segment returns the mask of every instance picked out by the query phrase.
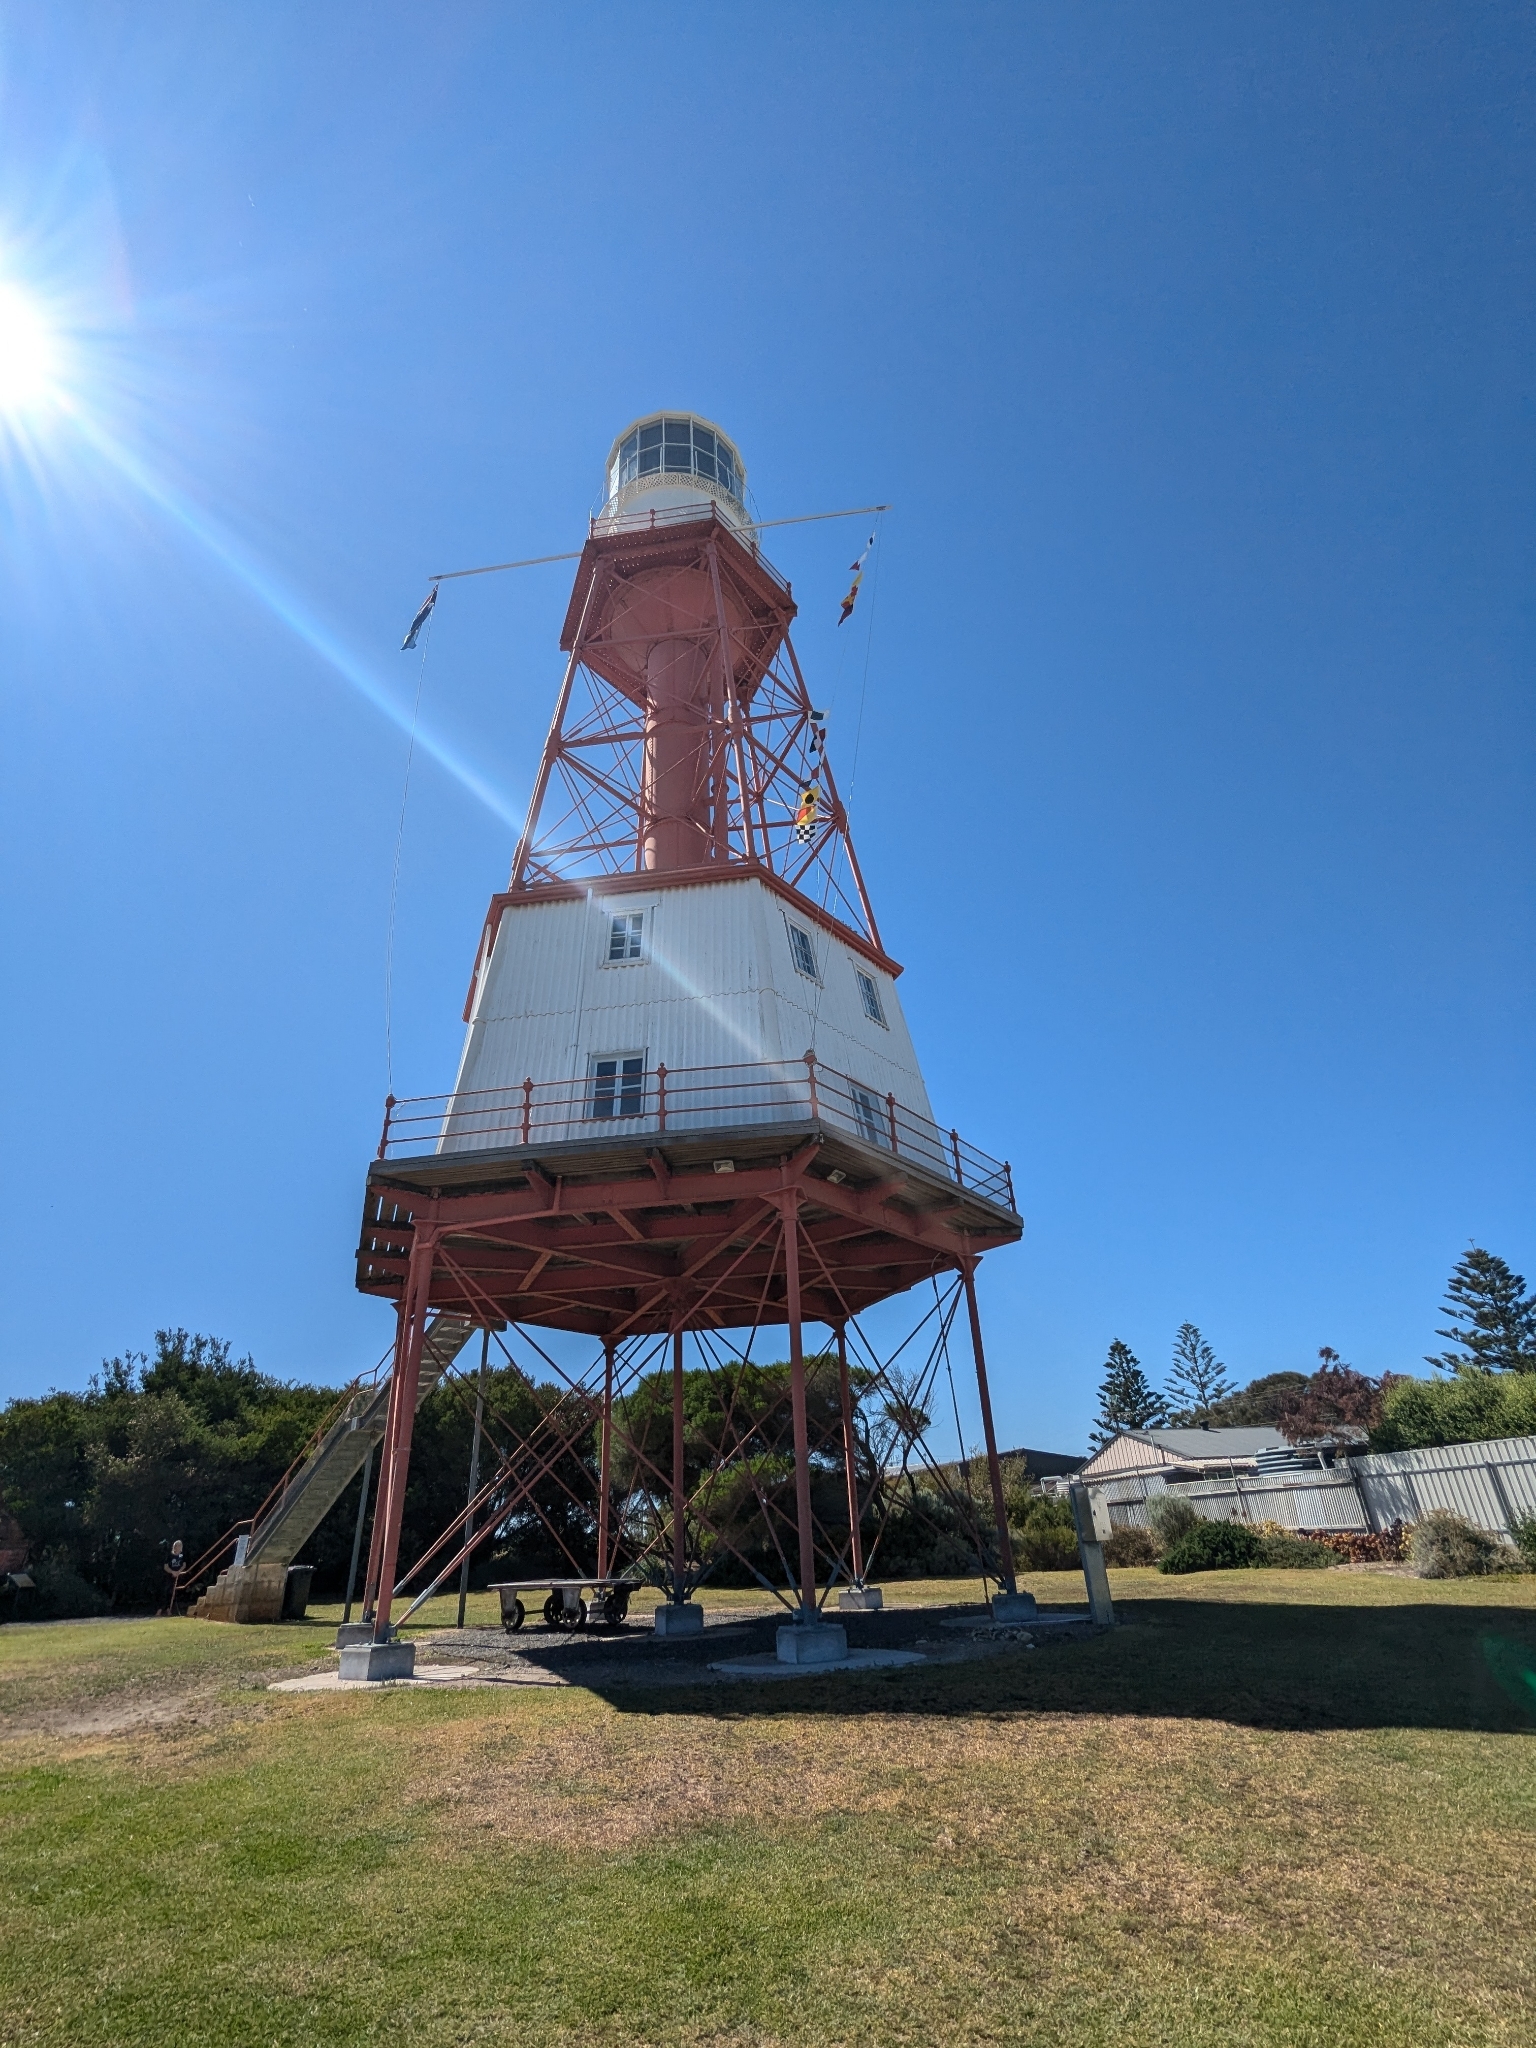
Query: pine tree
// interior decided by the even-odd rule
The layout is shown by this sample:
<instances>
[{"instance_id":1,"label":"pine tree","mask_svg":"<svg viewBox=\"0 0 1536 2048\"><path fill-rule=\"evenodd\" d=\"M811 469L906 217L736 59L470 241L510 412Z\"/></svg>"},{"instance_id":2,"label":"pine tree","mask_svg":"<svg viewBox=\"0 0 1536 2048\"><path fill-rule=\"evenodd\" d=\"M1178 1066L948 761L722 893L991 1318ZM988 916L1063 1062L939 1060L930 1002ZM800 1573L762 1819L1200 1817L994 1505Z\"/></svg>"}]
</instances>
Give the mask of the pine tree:
<instances>
[{"instance_id":1,"label":"pine tree","mask_svg":"<svg viewBox=\"0 0 1536 2048\"><path fill-rule=\"evenodd\" d=\"M1117 1338L1110 1345L1105 1364L1105 1373L1099 1389L1099 1410L1090 1442L1090 1451L1094 1454L1101 1450L1122 1430L1154 1426L1163 1420L1163 1404L1141 1368L1139 1361L1126 1344Z\"/></svg>"},{"instance_id":2,"label":"pine tree","mask_svg":"<svg viewBox=\"0 0 1536 2048\"><path fill-rule=\"evenodd\" d=\"M1526 1293L1526 1282L1501 1258L1473 1244L1461 1257L1449 1281L1444 1309L1452 1325L1435 1333L1461 1349L1426 1358L1437 1369L1461 1375L1493 1371L1536 1372L1536 1301Z\"/></svg>"},{"instance_id":3,"label":"pine tree","mask_svg":"<svg viewBox=\"0 0 1536 2048\"><path fill-rule=\"evenodd\" d=\"M1186 1321L1176 1335L1165 1405L1174 1421L1180 1425L1201 1426L1208 1422L1214 1405L1229 1398L1235 1390L1225 1376L1225 1370L1196 1326Z\"/></svg>"}]
</instances>

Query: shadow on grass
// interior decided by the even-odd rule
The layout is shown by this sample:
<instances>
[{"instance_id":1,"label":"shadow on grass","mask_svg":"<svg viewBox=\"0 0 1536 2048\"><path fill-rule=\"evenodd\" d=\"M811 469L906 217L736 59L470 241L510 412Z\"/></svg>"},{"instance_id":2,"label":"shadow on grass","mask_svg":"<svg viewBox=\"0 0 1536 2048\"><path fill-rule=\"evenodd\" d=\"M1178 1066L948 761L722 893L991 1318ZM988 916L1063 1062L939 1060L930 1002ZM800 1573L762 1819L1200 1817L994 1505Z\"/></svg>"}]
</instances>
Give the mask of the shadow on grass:
<instances>
[{"instance_id":1,"label":"shadow on grass","mask_svg":"<svg viewBox=\"0 0 1536 2048\"><path fill-rule=\"evenodd\" d=\"M1375 1608L1183 1600L1134 1599L1120 1606L1121 1627L1091 1639L1015 1648L974 1661L815 1677L670 1686L656 1667L620 1675L625 1650L589 1675L565 1667L566 1674L628 1714L685 1713L726 1718L795 1712L839 1716L902 1713L953 1715L1036 1713L1205 1719L1271 1729L1423 1728L1514 1732L1536 1730L1536 1613L1505 1606L1401 1605ZM936 1617L856 1617L849 1636L853 1645L937 1636ZM690 1665L772 1644L771 1628L762 1643L691 1647Z\"/></svg>"}]
</instances>

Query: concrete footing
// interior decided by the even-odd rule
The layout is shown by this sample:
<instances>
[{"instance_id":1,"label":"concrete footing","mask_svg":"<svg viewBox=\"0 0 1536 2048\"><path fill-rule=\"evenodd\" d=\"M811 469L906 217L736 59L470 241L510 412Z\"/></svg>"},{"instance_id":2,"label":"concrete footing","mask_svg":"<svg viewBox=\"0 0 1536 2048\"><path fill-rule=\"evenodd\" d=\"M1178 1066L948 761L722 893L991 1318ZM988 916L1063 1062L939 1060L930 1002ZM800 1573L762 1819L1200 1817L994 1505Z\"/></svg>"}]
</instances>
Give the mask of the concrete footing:
<instances>
[{"instance_id":1,"label":"concrete footing","mask_svg":"<svg viewBox=\"0 0 1536 2048\"><path fill-rule=\"evenodd\" d=\"M841 1592L838 1597L839 1611L852 1612L880 1611L883 1607L883 1593L879 1587L851 1587Z\"/></svg>"},{"instance_id":2,"label":"concrete footing","mask_svg":"<svg viewBox=\"0 0 1536 2048\"><path fill-rule=\"evenodd\" d=\"M994 1596L991 1602L992 1621L999 1623L1026 1623L1035 1620L1038 1611L1035 1597L1028 1592L1011 1594L1001 1593Z\"/></svg>"},{"instance_id":3,"label":"concrete footing","mask_svg":"<svg viewBox=\"0 0 1536 2048\"><path fill-rule=\"evenodd\" d=\"M356 1621L339 1624L334 1645L339 1649L361 1643L371 1642L374 1638L375 1628L373 1623L365 1621Z\"/></svg>"},{"instance_id":4,"label":"concrete footing","mask_svg":"<svg viewBox=\"0 0 1536 2048\"><path fill-rule=\"evenodd\" d=\"M704 1631L704 1613L701 1603L674 1603L668 1602L658 1606L655 1612L654 1627L656 1635L666 1637L698 1637Z\"/></svg>"},{"instance_id":5,"label":"concrete footing","mask_svg":"<svg viewBox=\"0 0 1536 2048\"><path fill-rule=\"evenodd\" d=\"M779 1627L776 1640L777 1662L790 1665L825 1665L843 1663L848 1657L847 1632L840 1624L819 1622L797 1623Z\"/></svg>"},{"instance_id":6,"label":"concrete footing","mask_svg":"<svg viewBox=\"0 0 1536 2048\"><path fill-rule=\"evenodd\" d=\"M343 1680L378 1680L408 1678L414 1675L416 1644L396 1641L381 1644L369 1641L347 1645L341 1650L339 1658L339 1677Z\"/></svg>"}]
</instances>

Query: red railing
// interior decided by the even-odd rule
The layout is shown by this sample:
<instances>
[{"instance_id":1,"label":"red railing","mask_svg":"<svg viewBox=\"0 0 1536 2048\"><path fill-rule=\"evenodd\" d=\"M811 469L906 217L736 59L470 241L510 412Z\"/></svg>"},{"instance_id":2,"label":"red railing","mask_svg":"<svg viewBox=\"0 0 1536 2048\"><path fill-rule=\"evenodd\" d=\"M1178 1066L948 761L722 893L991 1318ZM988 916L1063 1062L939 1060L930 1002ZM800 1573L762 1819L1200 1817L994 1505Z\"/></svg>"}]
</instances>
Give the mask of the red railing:
<instances>
[{"instance_id":1,"label":"red railing","mask_svg":"<svg viewBox=\"0 0 1536 2048\"><path fill-rule=\"evenodd\" d=\"M678 1069L615 1070L556 1082L523 1081L510 1087L386 1101L378 1159L401 1159L486 1149L513 1149L601 1136L606 1132L676 1134L785 1122L823 1122L1014 1211L1011 1168L896 1100L838 1072L809 1054L800 1059Z\"/></svg>"}]
</instances>

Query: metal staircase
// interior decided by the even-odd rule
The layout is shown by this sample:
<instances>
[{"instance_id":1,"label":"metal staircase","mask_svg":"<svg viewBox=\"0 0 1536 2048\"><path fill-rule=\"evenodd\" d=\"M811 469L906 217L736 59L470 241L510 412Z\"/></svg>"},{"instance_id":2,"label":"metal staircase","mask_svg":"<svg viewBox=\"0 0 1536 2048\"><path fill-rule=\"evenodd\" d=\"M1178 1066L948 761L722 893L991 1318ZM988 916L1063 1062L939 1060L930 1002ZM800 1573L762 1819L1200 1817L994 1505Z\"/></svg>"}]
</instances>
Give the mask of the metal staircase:
<instances>
[{"instance_id":1,"label":"metal staircase","mask_svg":"<svg viewBox=\"0 0 1536 2048\"><path fill-rule=\"evenodd\" d=\"M253 1528L241 1564L289 1565L341 1496L370 1453L383 1441L391 1385L387 1376L376 1388L363 1388L353 1395L312 1453ZM418 1409L463 1348L476 1326L469 1318L440 1312L429 1325L423 1343L416 1403Z\"/></svg>"}]
</instances>

